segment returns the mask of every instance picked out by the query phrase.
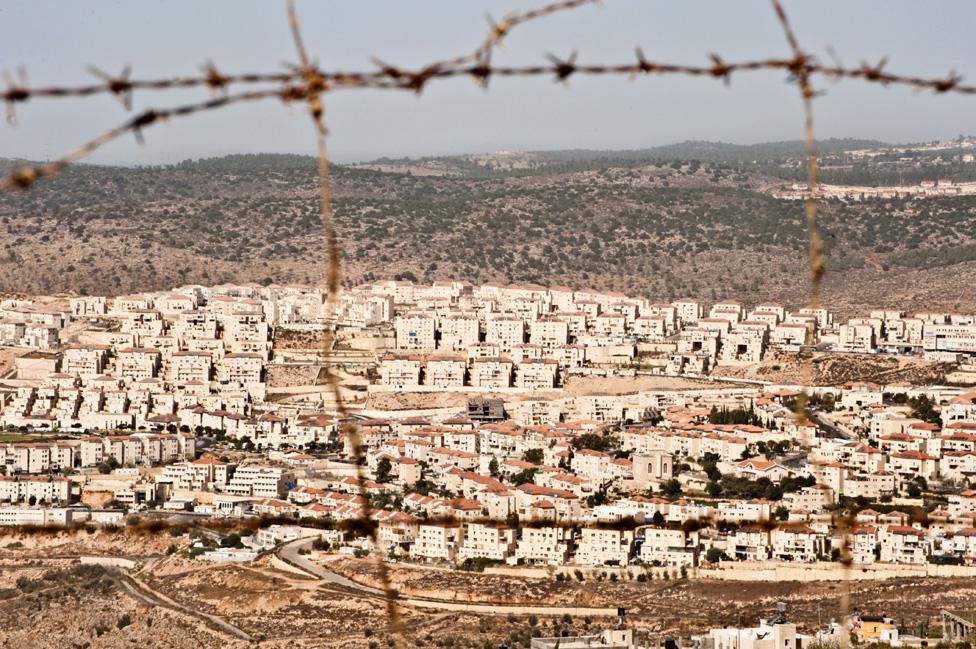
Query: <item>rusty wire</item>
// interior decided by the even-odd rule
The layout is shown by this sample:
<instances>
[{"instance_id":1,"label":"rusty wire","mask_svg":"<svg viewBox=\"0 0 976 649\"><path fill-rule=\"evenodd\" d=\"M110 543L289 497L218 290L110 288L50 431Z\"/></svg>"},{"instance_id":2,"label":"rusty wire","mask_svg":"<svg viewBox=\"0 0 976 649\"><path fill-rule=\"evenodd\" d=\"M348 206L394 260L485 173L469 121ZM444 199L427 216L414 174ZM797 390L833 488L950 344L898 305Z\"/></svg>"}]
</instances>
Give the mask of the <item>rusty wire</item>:
<instances>
[{"instance_id":1,"label":"rusty wire","mask_svg":"<svg viewBox=\"0 0 976 649\"><path fill-rule=\"evenodd\" d=\"M207 88L214 96L204 101L167 108L145 110L49 163L21 166L0 179L0 190L28 189L41 178L52 176L109 142L132 132L141 142L143 130L164 121L245 102L276 99L286 104L305 102L315 129L320 193L320 210L326 245L325 282L327 290L323 352L327 359L336 340L329 323L336 311L341 276L340 253L333 216L323 97L336 90L369 88L422 92L431 81L468 77L486 88L494 77L550 77L565 82L577 75L621 75L633 78L641 75L668 74L709 77L728 83L734 73L763 70L782 70L799 89L803 105L807 182L805 209L809 240L809 307L818 307L825 268L822 240L817 221L818 159L813 123L814 77L858 80L887 86L896 85L941 93L976 94L976 85L963 84L962 77L952 72L945 76L925 77L887 72L886 61L850 67L821 64L802 48L780 0L771 2L789 46L790 56L728 62L716 54L709 54L709 65L689 65L652 61L637 47L635 60L614 64L577 63L575 53L565 59L547 54L548 64L498 67L491 62L495 49L520 24L594 3L598 0L562 0L532 10L511 12L496 22L489 18L489 31L483 41L470 52L411 69L374 59L377 69L351 72L323 70L310 59L303 41L293 0L285 0L289 24L299 62L280 72L224 74L211 62L204 64L201 75L151 79L131 79L128 67L116 77L90 67L100 83L60 87L30 87L22 70L16 80L8 74L0 99L6 104L8 122L15 123L15 107L32 99L79 98L108 94L114 96L129 110L134 91ZM338 375L327 369L325 381L332 394L344 435L348 438L363 499L358 524L377 542L377 529L371 520L371 500L365 486L364 453L361 436L344 403ZM379 571L385 588L390 629L399 645L403 646L403 631L385 563L377 552ZM850 569L850 516L843 516L836 523L842 536L841 562ZM797 401L797 419L805 425L808 395L805 389ZM802 385L813 384L812 352L807 352ZM850 588L848 579L841 605L845 622L849 608ZM261 85L258 89L229 94L231 86ZM807 331L808 342L812 343L812 332Z\"/></svg>"},{"instance_id":2,"label":"rusty wire","mask_svg":"<svg viewBox=\"0 0 976 649\"><path fill-rule=\"evenodd\" d=\"M807 195L804 203L808 233L809 295L809 307L812 311L819 306L825 266L823 243L817 218L817 198L819 163L814 127L813 100L816 95L810 79L811 74L805 64L810 57L802 48L784 8L780 0L771 0L773 8L797 65L792 71L802 99L804 121L804 144L807 160ZM853 514L839 513L832 521L841 541L840 553L843 575L839 612L841 634L838 642L840 649L846 649L849 643L849 622L851 587L851 526ZM808 340L804 354L801 376L802 391L797 400L796 415L804 435L809 422L807 411L809 401L808 388L814 381L813 350L813 334L808 326L805 336ZM811 445L805 438L802 442L808 453Z\"/></svg>"},{"instance_id":3,"label":"rusty wire","mask_svg":"<svg viewBox=\"0 0 976 649\"><path fill-rule=\"evenodd\" d=\"M340 285L341 263L331 201L331 186L322 95L328 88L328 84L311 62L304 44L294 0L285 0L290 30L299 57L301 74L305 85L303 94L314 126L318 166L320 197L320 212L325 237L327 258L325 280L327 290L326 311L326 324L323 334L323 354L327 358L335 341L330 326L337 307ZM338 413L338 418L351 447L361 499L358 523L368 531L376 551L376 565L383 588L388 630L398 649L406 648L403 626L396 597L393 596L389 569L379 549L378 527L371 525L372 499L366 488L365 457L362 439L356 424L351 418L342 396L338 374L325 365L325 380L331 390Z\"/></svg>"}]
</instances>

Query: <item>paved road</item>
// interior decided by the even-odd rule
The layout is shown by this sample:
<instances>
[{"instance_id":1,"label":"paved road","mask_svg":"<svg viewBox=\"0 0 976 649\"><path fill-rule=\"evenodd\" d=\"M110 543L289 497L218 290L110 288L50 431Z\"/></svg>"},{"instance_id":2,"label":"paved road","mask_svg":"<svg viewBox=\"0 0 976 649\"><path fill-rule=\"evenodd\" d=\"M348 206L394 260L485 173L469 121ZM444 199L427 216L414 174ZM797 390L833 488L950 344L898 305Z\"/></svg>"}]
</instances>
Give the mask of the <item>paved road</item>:
<instances>
[{"instance_id":1,"label":"paved road","mask_svg":"<svg viewBox=\"0 0 976 649\"><path fill-rule=\"evenodd\" d=\"M813 408L808 408L807 411L808 418L816 424L829 431L837 438L848 440L853 440L856 438L823 416Z\"/></svg>"},{"instance_id":2,"label":"paved road","mask_svg":"<svg viewBox=\"0 0 976 649\"><path fill-rule=\"evenodd\" d=\"M576 616L617 616L617 608L602 607L547 606L482 603L472 603L423 597L400 596L397 600L404 605L448 611L466 611L484 614L518 614L559 615L568 614ZM278 551L278 556L288 563L331 584L375 596L385 596L384 592L380 589L364 585L328 570L298 553L299 549L310 547L311 539L300 539L284 545Z\"/></svg>"}]
</instances>

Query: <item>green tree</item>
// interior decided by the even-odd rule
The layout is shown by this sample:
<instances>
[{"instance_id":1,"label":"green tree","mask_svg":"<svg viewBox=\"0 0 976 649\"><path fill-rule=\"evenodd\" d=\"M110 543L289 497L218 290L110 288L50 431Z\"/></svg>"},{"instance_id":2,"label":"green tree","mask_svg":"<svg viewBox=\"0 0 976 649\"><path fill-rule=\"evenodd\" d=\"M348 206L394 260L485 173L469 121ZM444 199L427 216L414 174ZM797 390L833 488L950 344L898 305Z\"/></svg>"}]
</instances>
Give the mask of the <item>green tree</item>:
<instances>
[{"instance_id":1,"label":"green tree","mask_svg":"<svg viewBox=\"0 0 976 649\"><path fill-rule=\"evenodd\" d=\"M523 460L531 463L537 465L543 464L544 458L544 453L542 449L532 449L526 450L523 455Z\"/></svg>"},{"instance_id":2,"label":"green tree","mask_svg":"<svg viewBox=\"0 0 976 649\"><path fill-rule=\"evenodd\" d=\"M925 395L921 395L917 397L913 397L908 401L912 409L912 416L932 424L941 424L941 418L940 414L935 408L935 403Z\"/></svg>"},{"instance_id":3,"label":"green tree","mask_svg":"<svg viewBox=\"0 0 976 649\"><path fill-rule=\"evenodd\" d=\"M381 458L377 464L376 473L376 478L377 482L384 483L390 482L392 478L392 463L388 457Z\"/></svg>"},{"instance_id":4,"label":"green tree","mask_svg":"<svg viewBox=\"0 0 976 649\"><path fill-rule=\"evenodd\" d=\"M531 468L527 468L515 474L511 478L511 482L517 486L522 484L534 482L535 469Z\"/></svg>"},{"instance_id":5,"label":"green tree","mask_svg":"<svg viewBox=\"0 0 976 649\"><path fill-rule=\"evenodd\" d=\"M672 478L661 485L661 492L664 496L671 497L679 496L682 492L681 483L677 480Z\"/></svg>"}]
</instances>

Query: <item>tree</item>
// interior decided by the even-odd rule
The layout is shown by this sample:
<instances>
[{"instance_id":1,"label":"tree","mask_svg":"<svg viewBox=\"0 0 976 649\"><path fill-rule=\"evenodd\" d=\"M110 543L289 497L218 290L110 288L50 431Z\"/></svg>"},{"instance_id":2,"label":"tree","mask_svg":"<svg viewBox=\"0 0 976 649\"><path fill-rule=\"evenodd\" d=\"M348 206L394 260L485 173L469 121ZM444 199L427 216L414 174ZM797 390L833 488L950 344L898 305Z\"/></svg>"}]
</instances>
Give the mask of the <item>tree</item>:
<instances>
[{"instance_id":1,"label":"tree","mask_svg":"<svg viewBox=\"0 0 976 649\"><path fill-rule=\"evenodd\" d=\"M661 492L664 496L671 497L676 497L682 493L681 485L678 480L672 478L661 485Z\"/></svg>"},{"instance_id":2,"label":"tree","mask_svg":"<svg viewBox=\"0 0 976 649\"><path fill-rule=\"evenodd\" d=\"M747 409L743 408L730 409L723 407L721 410L714 406L713 405L708 416L709 423L716 424L761 425L758 417L755 413L751 406Z\"/></svg>"},{"instance_id":3,"label":"tree","mask_svg":"<svg viewBox=\"0 0 976 649\"><path fill-rule=\"evenodd\" d=\"M783 492L782 488L778 485L774 484L769 484L764 491L763 497L768 500L775 501L781 500L783 496Z\"/></svg>"},{"instance_id":4,"label":"tree","mask_svg":"<svg viewBox=\"0 0 976 649\"><path fill-rule=\"evenodd\" d=\"M717 467L717 464L720 459L719 455L713 452L706 452L699 462L702 469L707 475L710 481L717 482L721 479L722 475L720 471Z\"/></svg>"},{"instance_id":5,"label":"tree","mask_svg":"<svg viewBox=\"0 0 976 649\"><path fill-rule=\"evenodd\" d=\"M663 526L665 523L665 519L663 515L660 511L655 511L655 512L652 518L652 523L657 526Z\"/></svg>"},{"instance_id":6,"label":"tree","mask_svg":"<svg viewBox=\"0 0 976 649\"><path fill-rule=\"evenodd\" d=\"M119 467L119 462L114 456L110 456L97 465L100 474L109 474L115 469Z\"/></svg>"},{"instance_id":7,"label":"tree","mask_svg":"<svg viewBox=\"0 0 976 649\"><path fill-rule=\"evenodd\" d=\"M511 478L511 482L517 486L522 484L534 482L535 469L531 468L527 468L515 474Z\"/></svg>"},{"instance_id":8,"label":"tree","mask_svg":"<svg viewBox=\"0 0 976 649\"><path fill-rule=\"evenodd\" d=\"M32 506L36 505L37 499L35 495L31 495L28 500L28 505Z\"/></svg>"},{"instance_id":9,"label":"tree","mask_svg":"<svg viewBox=\"0 0 976 649\"><path fill-rule=\"evenodd\" d=\"M581 448L605 452L617 447L619 442L613 435L602 435L595 433L585 433L573 439L572 445L576 448Z\"/></svg>"},{"instance_id":10,"label":"tree","mask_svg":"<svg viewBox=\"0 0 976 649\"><path fill-rule=\"evenodd\" d=\"M542 449L534 448L525 451L523 455L524 460L533 464L538 465L543 464L544 458L544 453Z\"/></svg>"},{"instance_id":11,"label":"tree","mask_svg":"<svg viewBox=\"0 0 976 649\"><path fill-rule=\"evenodd\" d=\"M917 397L913 397L908 401L912 409L912 416L929 423L937 424L941 424L941 415L935 408L935 403L925 395L921 395Z\"/></svg>"},{"instance_id":12,"label":"tree","mask_svg":"<svg viewBox=\"0 0 976 649\"><path fill-rule=\"evenodd\" d=\"M705 559L710 563L716 563L726 558L723 551L715 547L711 547L706 553Z\"/></svg>"},{"instance_id":13,"label":"tree","mask_svg":"<svg viewBox=\"0 0 976 649\"><path fill-rule=\"evenodd\" d=\"M231 533L221 539L219 543L221 547L234 548L240 548L244 547L239 534L237 533Z\"/></svg>"},{"instance_id":14,"label":"tree","mask_svg":"<svg viewBox=\"0 0 976 649\"><path fill-rule=\"evenodd\" d=\"M510 528L518 530L520 526L520 518L518 513L516 510L512 510L506 517L506 525Z\"/></svg>"},{"instance_id":15,"label":"tree","mask_svg":"<svg viewBox=\"0 0 976 649\"><path fill-rule=\"evenodd\" d=\"M706 486L706 492L709 496L714 497L719 497L722 491L721 485L718 482L714 481L709 481Z\"/></svg>"},{"instance_id":16,"label":"tree","mask_svg":"<svg viewBox=\"0 0 976 649\"><path fill-rule=\"evenodd\" d=\"M377 464L376 473L376 478L377 482L386 483L390 481L392 477L391 473L392 471L392 464L389 458L383 456Z\"/></svg>"},{"instance_id":17,"label":"tree","mask_svg":"<svg viewBox=\"0 0 976 649\"><path fill-rule=\"evenodd\" d=\"M496 477L499 475L499 464L496 457L492 457L492 458L489 464L489 472L491 476Z\"/></svg>"}]
</instances>

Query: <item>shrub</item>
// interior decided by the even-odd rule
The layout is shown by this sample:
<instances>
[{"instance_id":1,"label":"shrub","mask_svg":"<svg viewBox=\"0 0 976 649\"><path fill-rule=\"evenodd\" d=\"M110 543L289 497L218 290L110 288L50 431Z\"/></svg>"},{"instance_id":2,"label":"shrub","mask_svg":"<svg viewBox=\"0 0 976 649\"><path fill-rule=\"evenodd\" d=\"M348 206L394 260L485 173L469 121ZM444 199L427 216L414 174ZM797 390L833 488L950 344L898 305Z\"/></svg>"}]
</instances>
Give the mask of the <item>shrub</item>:
<instances>
[{"instance_id":1,"label":"shrub","mask_svg":"<svg viewBox=\"0 0 976 649\"><path fill-rule=\"evenodd\" d=\"M19 576L15 582L18 589L25 593L30 593L36 591L41 585L41 583L26 576Z\"/></svg>"},{"instance_id":2,"label":"shrub","mask_svg":"<svg viewBox=\"0 0 976 649\"><path fill-rule=\"evenodd\" d=\"M122 629L128 626L133 622L129 613L125 613L120 616L118 620L116 625L118 629Z\"/></svg>"}]
</instances>

